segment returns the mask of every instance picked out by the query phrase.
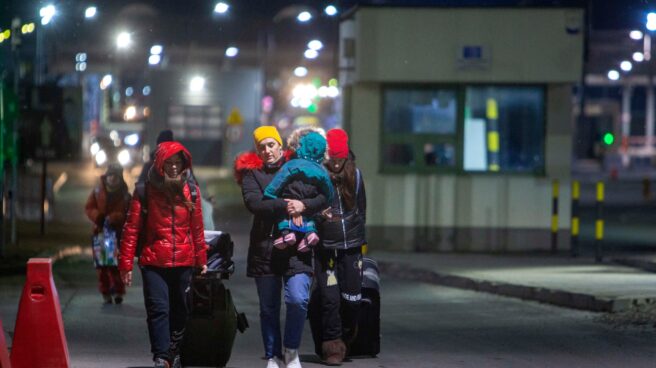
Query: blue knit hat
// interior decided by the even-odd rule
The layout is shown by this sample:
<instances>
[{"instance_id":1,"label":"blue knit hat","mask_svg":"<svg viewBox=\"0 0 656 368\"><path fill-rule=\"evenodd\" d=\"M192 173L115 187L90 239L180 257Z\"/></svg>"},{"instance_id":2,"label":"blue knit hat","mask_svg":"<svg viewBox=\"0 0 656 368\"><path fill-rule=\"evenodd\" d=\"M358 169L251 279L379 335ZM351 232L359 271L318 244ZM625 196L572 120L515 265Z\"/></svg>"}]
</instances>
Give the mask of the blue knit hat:
<instances>
[{"instance_id":1,"label":"blue knit hat","mask_svg":"<svg viewBox=\"0 0 656 368\"><path fill-rule=\"evenodd\" d=\"M316 132L311 132L300 138L299 143L299 147L296 153L298 157L304 159L319 163L323 161L326 148L326 141L323 136Z\"/></svg>"}]
</instances>

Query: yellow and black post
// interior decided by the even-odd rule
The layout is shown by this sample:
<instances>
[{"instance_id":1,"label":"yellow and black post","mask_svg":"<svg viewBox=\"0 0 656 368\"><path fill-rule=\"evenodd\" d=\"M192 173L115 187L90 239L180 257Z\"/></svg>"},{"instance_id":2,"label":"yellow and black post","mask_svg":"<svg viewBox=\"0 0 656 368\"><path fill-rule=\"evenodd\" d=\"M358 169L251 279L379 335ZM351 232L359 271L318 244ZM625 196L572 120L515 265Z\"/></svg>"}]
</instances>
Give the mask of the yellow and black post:
<instances>
[{"instance_id":1,"label":"yellow and black post","mask_svg":"<svg viewBox=\"0 0 656 368\"><path fill-rule=\"evenodd\" d=\"M487 127L487 137L488 159L488 167L489 171L496 172L500 171L499 153L500 139L499 135L498 112L498 108L497 101L492 98L488 98L486 107Z\"/></svg>"},{"instance_id":2,"label":"yellow and black post","mask_svg":"<svg viewBox=\"0 0 656 368\"><path fill-rule=\"evenodd\" d=\"M571 217L571 232L570 253L572 257L577 257L579 254L579 229L580 227L579 212L580 184L577 180L572 182L572 194Z\"/></svg>"},{"instance_id":3,"label":"yellow and black post","mask_svg":"<svg viewBox=\"0 0 656 368\"><path fill-rule=\"evenodd\" d=\"M600 181L601 182L597 182L596 189L596 210L595 233L595 258L596 262L601 262L603 257L602 252L603 254L602 244L604 232L603 208L604 196L604 183Z\"/></svg>"},{"instance_id":4,"label":"yellow and black post","mask_svg":"<svg viewBox=\"0 0 656 368\"><path fill-rule=\"evenodd\" d=\"M559 184L558 180L554 180L552 184L552 207L551 230L551 253L557 253L558 247L558 211L559 189Z\"/></svg>"}]
</instances>

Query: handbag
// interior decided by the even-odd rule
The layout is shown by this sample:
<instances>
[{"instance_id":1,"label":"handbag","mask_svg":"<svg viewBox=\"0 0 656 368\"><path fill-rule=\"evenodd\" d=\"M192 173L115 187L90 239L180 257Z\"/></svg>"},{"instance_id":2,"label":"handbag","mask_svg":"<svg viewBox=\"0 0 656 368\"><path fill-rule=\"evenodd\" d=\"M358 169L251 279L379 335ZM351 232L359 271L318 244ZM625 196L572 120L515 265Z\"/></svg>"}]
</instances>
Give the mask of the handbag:
<instances>
[{"instance_id":1,"label":"handbag","mask_svg":"<svg viewBox=\"0 0 656 368\"><path fill-rule=\"evenodd\" d=\"M108 221L105 220L102 231L92 236L93 259L96 267L113 266L117 266L117 254L118 250L117 245L117 233L109 225Z\"/></svg>"}]
</instances>

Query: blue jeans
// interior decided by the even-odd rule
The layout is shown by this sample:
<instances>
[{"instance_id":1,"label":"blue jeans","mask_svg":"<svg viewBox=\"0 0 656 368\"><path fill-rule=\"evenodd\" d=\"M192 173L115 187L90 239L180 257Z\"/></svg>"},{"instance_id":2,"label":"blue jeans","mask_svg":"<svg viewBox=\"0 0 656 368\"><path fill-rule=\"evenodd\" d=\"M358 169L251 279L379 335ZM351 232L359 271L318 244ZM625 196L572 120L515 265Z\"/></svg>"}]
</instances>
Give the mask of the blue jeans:
<instances>
[{"instance_id":1,"label":"blue jeans","mask_svg":"<svg viewBox=\"0 0 656 368\"><path fill-rule=\"evenodd\" d=\"M280 323L281 291L284 282L284 295L286 307L284 346L289 349L299 349L303 330L306 318L309 299L309 295L312 278L310 274L302 273L291 276L279 276L259 277L255 278L260 306L260 313L261 331L267 359L275 357L282 358L281 330Z\"/></svg>"}]
</instances>

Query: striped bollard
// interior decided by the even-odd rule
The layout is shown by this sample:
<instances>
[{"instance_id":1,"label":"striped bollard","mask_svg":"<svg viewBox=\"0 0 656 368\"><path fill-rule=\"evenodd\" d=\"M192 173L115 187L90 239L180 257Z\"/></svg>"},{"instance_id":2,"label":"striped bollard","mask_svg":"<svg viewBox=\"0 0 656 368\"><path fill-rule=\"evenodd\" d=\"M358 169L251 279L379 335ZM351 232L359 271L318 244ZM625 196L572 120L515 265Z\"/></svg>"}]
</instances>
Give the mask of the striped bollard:
<instances>
[{"instance_id":1,"label":"striped bollard","mask_svg":"<svg viewBox=\"0 0 656 368\"><path fill-rule=\"evenodd\" d=\"M580 189L580 185L579 181L572 181L572 195L571 218L571 244L570 253L572 257L577 257L579 254L579 228L580 224L579 217L579 207Z\"/></svg>"},{"instance_id":2,"label":"striped bollard","mask_svg":"<svg viewBox=\"0 0 656 368\"><path fill-rule=\"evenodd\" d=\"M554 180L552 184L552 207L551 230L551 253L553 254L557 253L558 247L558 211L559 189L559 184L558 180Z\"/></svg>"},{"instance_id":3,"label":"striped bollard","mask_svg":"<svg viewBox=\"0 0 656 368\"><path fill-rule=\"evenodd\" d=\"M601 262L603 257L602 253L603 253L602 244L604 232L603 208L604 196L604 183L600 181L601 182L597 182L596 189L596 210L595 233L595 262Z\"/></svg>"}]
</instances>

